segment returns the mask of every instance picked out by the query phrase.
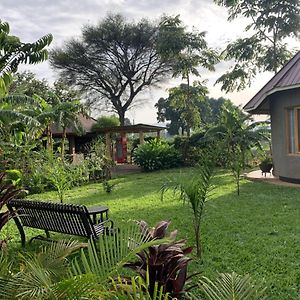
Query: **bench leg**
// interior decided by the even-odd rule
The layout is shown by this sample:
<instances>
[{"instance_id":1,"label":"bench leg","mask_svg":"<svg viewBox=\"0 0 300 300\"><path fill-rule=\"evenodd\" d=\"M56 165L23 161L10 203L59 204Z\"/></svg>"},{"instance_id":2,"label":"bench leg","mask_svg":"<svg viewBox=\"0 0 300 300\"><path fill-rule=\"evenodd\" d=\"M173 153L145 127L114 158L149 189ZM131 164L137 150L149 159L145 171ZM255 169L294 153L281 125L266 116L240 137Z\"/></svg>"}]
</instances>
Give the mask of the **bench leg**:
<instances>
[{"instance_id":1,"label":"bench leg","mask_svg":"<svg viewBox=\"0 0 300 300\"><path fill-rule=\"evenodd\" d=\"M50 239L50 234L48 230L45 230L46 237L49 239Z\"/></svg>"},{"instance_id":2,"label":"bench leg","mask_svg":"<svg viewBox=\"0 0 300 300\"><path fill-rule=\"evenodd\" d=\"M17 216L14 216L13 218L18 229L21 237L21 241L22 247L25 247L26 239L25 233L22 225Z\"/></svg>"}]
</instances>

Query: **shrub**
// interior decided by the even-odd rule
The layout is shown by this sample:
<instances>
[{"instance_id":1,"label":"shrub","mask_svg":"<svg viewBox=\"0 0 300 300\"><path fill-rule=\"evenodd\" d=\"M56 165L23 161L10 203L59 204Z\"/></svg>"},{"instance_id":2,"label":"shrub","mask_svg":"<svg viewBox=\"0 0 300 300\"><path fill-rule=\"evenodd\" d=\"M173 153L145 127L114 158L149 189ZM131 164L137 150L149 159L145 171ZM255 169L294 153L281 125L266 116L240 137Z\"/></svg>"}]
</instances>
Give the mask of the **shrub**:
<instances>
[{"instance_id":1,"label":"shrub","mask_svg":"<svg viewBox=\"0 0 300 300\"><path fill-rule=\"evenodd\" d=\"M179 166L181 162L180 155L178 151L174 147L163 141L154 140L145 143L145 144L139 146L133 153L134 161L136 163L146 171L151 171L170 168Z\"/></svg>"}]
</instances>

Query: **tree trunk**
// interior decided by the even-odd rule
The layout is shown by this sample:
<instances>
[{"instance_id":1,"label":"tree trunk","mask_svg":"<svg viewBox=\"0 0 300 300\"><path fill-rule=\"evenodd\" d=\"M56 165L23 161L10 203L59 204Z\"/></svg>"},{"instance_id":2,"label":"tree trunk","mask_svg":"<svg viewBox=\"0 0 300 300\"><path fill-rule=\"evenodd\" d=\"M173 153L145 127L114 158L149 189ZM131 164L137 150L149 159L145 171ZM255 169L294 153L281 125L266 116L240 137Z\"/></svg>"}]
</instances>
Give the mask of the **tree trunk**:
<instances>
[{"instance_id":1,"label":"tree trunk","mask_svg":"<svg viewBox=\"0 0 300 300\"><path fill-rule=\"evenodd\" d=\"M66 127L63 127L62 141L61 144L61 157L63 160L64 156L65 149L66 133Z\"/></svg>"},{"instance_id":2,"label":"tree trunk","mask_svg":"<svg viewBox=\"0 0 300 300\"><path fill-rule=\"evenodd\" d=\"M125 122L125 112L127 111L119 110L118 113L120 124L120 126L124 126Z\"/></svg>"},{"instance_id":3,"label":"tree trunk","mask_svg":"<svg viewBox=\"0 0 300 300\"><path fill-rule=\"evenodd\" d=\"M188 125L186 130L187 134L187 137L190 137L190 127Z\"/></svg>"},{"instance_id":4,"label":"tree trunk","mask_svg":"<svg viewBox=\"0 0 300 300\"><path fill-rule=\"evenodd\" d=\"M194 227L195 225L195 231L196 247L196 251L197 257L201 259L202 253L201 239L200 228L200 224L198 227L195 223Z\"/></svg>"},{"instance_id":5,"label":"tree trunk","mask_svg":"<svg viewBox=\"0 0 300 300\"><path fill-rule=\"evenodd\" d=\"M50 125L48 125L47 128L47 144L46 146L48 151L52 153L53 151L53 145L52 134Z\"/></svg>"}]
</instances>

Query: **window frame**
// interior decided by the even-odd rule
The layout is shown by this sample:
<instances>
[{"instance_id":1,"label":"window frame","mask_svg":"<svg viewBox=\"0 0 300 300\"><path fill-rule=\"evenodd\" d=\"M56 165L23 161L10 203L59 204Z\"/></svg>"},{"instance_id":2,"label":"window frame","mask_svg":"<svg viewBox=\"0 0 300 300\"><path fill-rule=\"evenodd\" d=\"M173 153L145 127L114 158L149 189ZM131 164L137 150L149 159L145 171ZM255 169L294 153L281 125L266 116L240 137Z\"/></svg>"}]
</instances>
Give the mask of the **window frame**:
<instances>
[{"instance_id":1,"label":"window frame","mask_svg":"<svg viewBox=\"0 0 300 300\"><path fill-rule=\"evenodd\" d=\"M286 136L286 150L288 155L293 156L300 156L300 143L299 145L300 139L300 106L293 106L291 107L286 107L285 110L285 116ZM291 137L290 116L289 112L293 110L293 122L294 146L295 150L294 152L290 151L291 145Z\"/></svg>"}]
</instances>

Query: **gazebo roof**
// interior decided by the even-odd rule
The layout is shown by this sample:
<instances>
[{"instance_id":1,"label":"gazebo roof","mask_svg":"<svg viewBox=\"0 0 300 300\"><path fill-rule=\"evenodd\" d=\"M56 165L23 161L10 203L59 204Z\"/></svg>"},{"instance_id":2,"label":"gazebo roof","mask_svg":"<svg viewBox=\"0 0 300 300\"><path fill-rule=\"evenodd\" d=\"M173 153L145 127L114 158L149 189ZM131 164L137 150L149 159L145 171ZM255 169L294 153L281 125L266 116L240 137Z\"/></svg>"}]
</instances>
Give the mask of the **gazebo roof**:
<instances>
[{"instance_id":1,"label":"gazebo roof","mask_svg":"<svg viewBox=\"0 0 300 300\"><path fill-rule=\"evenodd\" d=\"M140 124L121 126L117 126L101 128L95 130L94 132L97 133L114 133L118 132L123 133L129 133L148 132L155 132L160 131L166 129L166 127L164 126L159 126L143 124L139 123Z\"/></svg>"},{"instance_id":2,"label":"gazebo roof","mask_svg":"<svg viewBox=\"0 0 300 300\"><path fill-rule=\"evenodd\" d=\"M95 119L90 117L86 117L82 115L79 115L79 120L84 130L85 135L93 135L99 133L126 133L151 132L155 132L160 131L165 129L167 128L163 126L159 126L144 124L140 124L121 126L116 126L110 127L100 128L93 130L92 129L93 125L97 123ZM53 136L61 136L62 134L62 128L58 128L57 126L53 125L52 128L52 132ZM78 135L74 128L69 127L71 128L67 128L66 133L70 136L74 135Z\"/></svg>"},{"instance_id":3,"label":"gazebo roof","mask_svg":"<svg viewBox=\"0 0 300 300\"><path fill-rule=\"evenodd\" d=\"M269 105L269 97L270 95L280 91L292 89L300 87L300 51L285 65L284 65L282 69L273 77L271 79L251 100L244 106L244 110L250 113L255 114L269 114L270 110Z\"/></svg>"},{"instance_id":4,"label":"gazebo roof","mask_svg":"<svg viewBox=\"0 0 300 300\"><path fill-rule=\"evenodd\" d=\"M91 133L93 125L97 123L95 119L91 117L87 117L81 114L78 116L79 122L80 122L84 132L87 134L87 133ZM62 128L60 128L56 125L54 124L51 129L54 136L58 136L62 135ZM77 133L74 128L70 127L69 126L66 130L67 135L77 135Z\"/></svg>"}]
</instances>

